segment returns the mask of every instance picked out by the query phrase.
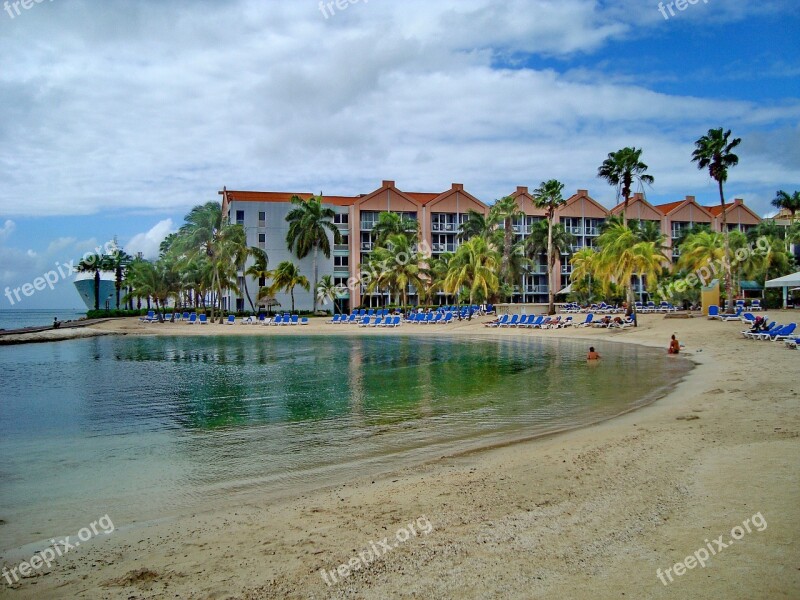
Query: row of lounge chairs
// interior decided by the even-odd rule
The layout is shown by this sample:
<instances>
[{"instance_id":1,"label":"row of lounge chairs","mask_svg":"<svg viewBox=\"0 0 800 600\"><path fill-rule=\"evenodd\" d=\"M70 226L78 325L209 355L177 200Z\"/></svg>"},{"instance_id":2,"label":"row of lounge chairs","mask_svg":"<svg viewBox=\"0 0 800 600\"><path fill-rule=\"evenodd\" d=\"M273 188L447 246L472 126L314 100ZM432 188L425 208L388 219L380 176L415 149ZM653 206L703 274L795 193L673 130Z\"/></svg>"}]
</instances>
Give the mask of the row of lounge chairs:
<instances>
[{"instance_id":1,"label":"row of lounge chairs","mask_svg":"<svg viewBox=\"0 0 800 600\"><path fill-rule=\"evenodd\" d=\"M745 330L741 332L744 338L754 340L771 341L775 342L780 341L787 341L791 340L794 345L797 346L797 336L793 335L797 326L796 323L790 323L786 325L779 324L774 321L768 324L767 328L761 331L754 332L750 330Z\"/></svg>"},{"instance_id":2,"label":"row of lounge chairs","mask_svg":"<svg viewBox=\"0 0 800 600\"><path fill-rule=\"evenodd\" d=\"M557 329L574 326L579 327L618 328L623 329L633 325L633 320L617 316L612 318L608 315L596 320L594 313L589 313L582 322L575 322L572 316L561 317L561 315L553 317L540 315L504 315L492 322L485 324L485 326L501 328L505 327L514 328L553 329Z\"/></svg>"},{"instance_id":3,"label":"row of lounge chairs","mask_svg":"<svg viewBox=\"0 0 800 600\"><path fill-rule=\"evenodd\" d=\"M403 318L397 315L393 316L389 315L381 316L370 316L368 315L362 316L359 312L355 312L350 315L336 315L330 320L325 322L328 324L345 324L356 325L364 327L384 327L395 328L400 326Z\"/></svg>"},{"instance_id":4,"label":"row of lounge chairs","mask_svg":"<svg viewBox=\"0 0 800 600\"><path fill-rule=\"evenodd\" d=\"M258 324L268 326L281 326L304 325L308 325L310 320L306 317L299 317L299 315L293 315L288 313L271 318L268 318L261 315L256 319L256 317L245 317L241 319L240 323L245 325ZM227 324L232 325L235 323L235 319L232 315L228 317Z\"/></svg>"},{"instance_id":5,"label":"row of lounge chairs","mask_svg":"<svg viewBox=\"0 0 800 600\"><path fill-rule=\"evenodd\" d=\"M616 305L607 304L604 302L583 307L578 304L573 302L562 305L561 310L562 313L572 314L581 313L591 313L612 314L625 311L624 309Z\"/></svg>"},{"instance_id":6,"label":"row of lounge chairs","mask_svg":"<svg viewBox=\"0 0 800 600\"><path fill-rule=\"evenodd\" d=\"M743 338L752 340L777 342L784 341L787 347L793 349L800 347L800 336L795 334L797 323L780 324L775 321L770 322L767 314L759 318L765 319L766 327L756 331L752 330L757 318L752 312L744 311L744 306L740 304L735 314L720 314L718 306L713 305L709 307L709 319L724 321L737 321L746 325L749 329L741 331Z\"/></svg>"},{"instance_id":7,"label":"row of lounge chairs","mask_svg":"<svg viewBox=\"0 0 800 600\"><path fill-rule=\"evenodd\" d=\"M145 323L170 322L184 322L188 324L193 324L197 323L202 324L208 324L208 319L205 314L190 313L189 312L179 313L169 313L165 314L162 321L155 313L155 311L148 311L147 315L139 318L139 321Z\"/></svg>"}]
</instances>

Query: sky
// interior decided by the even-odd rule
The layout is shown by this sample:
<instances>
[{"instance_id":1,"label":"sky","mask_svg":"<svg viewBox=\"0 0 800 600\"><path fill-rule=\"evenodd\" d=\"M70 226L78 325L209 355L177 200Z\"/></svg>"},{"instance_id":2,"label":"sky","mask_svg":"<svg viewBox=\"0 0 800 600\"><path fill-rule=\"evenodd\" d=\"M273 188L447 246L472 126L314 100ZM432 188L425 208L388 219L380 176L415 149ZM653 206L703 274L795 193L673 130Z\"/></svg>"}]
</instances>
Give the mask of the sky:
<instances>
[{"instance_id":1,"label":"sky","mask_svg":"<svg viewBox=\"0 0 800 600\"><path fill-rule=\"evenodd\" d=\"M26 284L116 238L126 251L154 257L162 237L178 228L191 206L219 199L218 190L226 188L350 195L372 192L387 178L406 191L441 192L457 182L488 204L516 189L553 178L563 181L566 196L581 188L610 208L616 192L595 174L608 153L626 146L640 147L656 183L643 190L651 203L666 203L693 194L703 204L719 203L715 184L689 160L696 140L710 128L725 127L742 139L739 165L730 171L725 196L741 198L760 215L769 214L776 190L800 190L800 11L795 0L681 0L676 4L637 0L397 0L264 0L28 0L0 4L0 292ZM14 303L0 295L0 309L83 307L67 277L52 286Z\"/></svg>"}]
</instances>

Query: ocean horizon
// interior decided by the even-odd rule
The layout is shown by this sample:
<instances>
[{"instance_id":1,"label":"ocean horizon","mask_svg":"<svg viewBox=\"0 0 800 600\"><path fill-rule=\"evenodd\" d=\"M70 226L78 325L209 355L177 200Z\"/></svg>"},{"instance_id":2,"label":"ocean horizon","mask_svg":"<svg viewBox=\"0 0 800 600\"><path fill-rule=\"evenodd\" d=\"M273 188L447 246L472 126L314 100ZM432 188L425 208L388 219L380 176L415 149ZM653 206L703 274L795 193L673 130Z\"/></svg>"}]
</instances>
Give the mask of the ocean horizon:
<instances>
[{"instance_id":1,"label":"ocean horizon","mask_svg":"<svg viewBox=\"0 0 800 600\"><path fill-rule=\"evenodd\" d=\"M85 309L73 308L50 308L48 309L0 309L0 330L7 330L52 325L54 317L60 321L77 320L85 317L87 312Z\"/></svg>"}]
</instances>

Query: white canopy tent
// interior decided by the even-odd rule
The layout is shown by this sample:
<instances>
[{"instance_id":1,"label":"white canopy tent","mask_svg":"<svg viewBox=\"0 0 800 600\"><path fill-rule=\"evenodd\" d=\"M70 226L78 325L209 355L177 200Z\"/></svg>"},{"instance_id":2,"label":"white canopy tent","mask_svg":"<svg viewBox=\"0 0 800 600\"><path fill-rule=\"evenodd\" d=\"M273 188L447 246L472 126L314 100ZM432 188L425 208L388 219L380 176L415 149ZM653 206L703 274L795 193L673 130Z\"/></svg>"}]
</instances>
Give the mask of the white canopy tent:
<instances>
[{"instance_id":1,"label":"white canopy tent","mask_svg":"<svg viewBox=\"0 0 800 600\"><path fill-rule=\"evenodd\" d=\"M800 287L800 271L778 278L770 280L765 283L765 288L783 288L783 309L787 308L788 296L788 290L791 286L793 288Z\"/></svg>"}]
</instances>

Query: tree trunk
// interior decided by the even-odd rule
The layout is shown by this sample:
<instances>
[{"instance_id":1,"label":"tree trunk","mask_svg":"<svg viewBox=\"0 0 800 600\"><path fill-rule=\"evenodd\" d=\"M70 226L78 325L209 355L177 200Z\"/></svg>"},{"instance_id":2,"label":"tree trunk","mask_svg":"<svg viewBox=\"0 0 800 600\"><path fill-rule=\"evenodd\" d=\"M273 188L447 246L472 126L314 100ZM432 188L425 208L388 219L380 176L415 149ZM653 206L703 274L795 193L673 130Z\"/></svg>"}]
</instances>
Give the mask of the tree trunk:
<instances>
[{"instance_id":1,"label":"tree trunk","mask_svg":"<svg viewBox=\"0 0 800 600\"><path fill-rule=\"evenodd\" d=\"M254 304L249 293L249 291L247 283L247 276L245 272L243 270L243 276L244 288L247 299L251 307L251 312L255 312L255 309Z\"/></svg>"},{"instance_id":2,"label":"tree trunk","mask_svg":"<svg viewBox=\"0 0 800 600\"><path fill-rule=\"evenodd\" d=\"M95 299L94 306L95 310L99 310L100 283L100 274L99 270L95 270L94 279L94 301Z\"/></svg>"},{"instance_id":3,"label":"tree trunk","mask_svg":"<svg viewBox=\"0 0 800 600\"><path fill-rule=\"evenodd\" d=\"M291 302L291 310L293 314L295 311L295 299L293 290L293 286L290 290Z\"/></svg>"},{"instance_id":4,"label":"tree trunk","mask_svg":"<svg viewBox=\"0 0 800 600\"><path fill-rule=\"evenodd\" d=\"M733 306L733 289L730 259L729 233L727 229L727 221L725 209L725 205L722 180L718 180L718 184L720 196L722 227L724 239L724 257L725 279L726 302Z\"/></svg>"},{"instance_id":5,"label":"tree trunk","mask_svg":"<svg viewBox=\"0 0 800 600\"><path fill-rule=\"evenodd\" d=\"M638 327L638 322L636 310L635 296L633 291L633 287L631 284L628 288L628 298L629 306L631 311L631 315L633 318L634 327Z\"/></svg>"},{"instance_id":6,"label":"tree trunk","mask_svg":"<svg viewBox=\"0 0 800 600\"><path fill-rule=\"evenodd\" d=\"M317 298L316 291L318 284L318 247L315 243L314 247L313 260L313 277L314 281L312 295L312 314L316 314L317 306Z\"/></svg>"},{"instance_id":7,"label":"tree trunk","mask_svg":"<svg viewBox=\"0 0 800 600\"><path fill-rule=\"evenodd\" d=\"M116 309L119 310L120 306L120 295L122 283L122 270L121 266L117 266L115 276L116 300Z\"/></svg>"},{"instance_id":8,"label":"tree trunk","mask_svg":"<svg viewBox=\"0 0 800 600\"><path fill-rule=\"evenodd\" d=\"M549 283L548 288L549 303L548 314L551 315L555 314L554 302L555 296L555 291L553 285L553 269L555 261L553 256L552 231L553 228L552 215L549 215L548 222L548 279Z\"/></svg>"}]
</instances>

